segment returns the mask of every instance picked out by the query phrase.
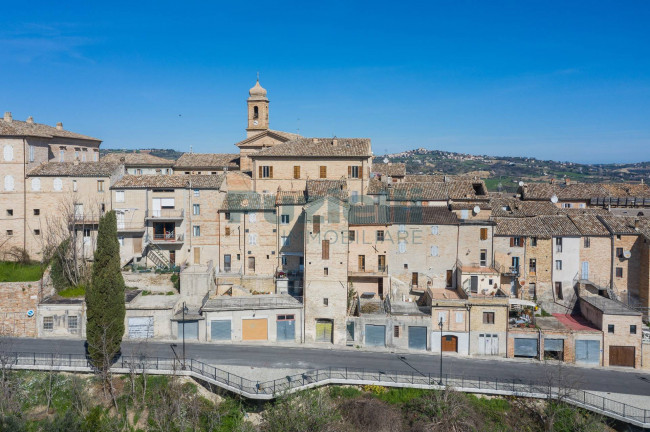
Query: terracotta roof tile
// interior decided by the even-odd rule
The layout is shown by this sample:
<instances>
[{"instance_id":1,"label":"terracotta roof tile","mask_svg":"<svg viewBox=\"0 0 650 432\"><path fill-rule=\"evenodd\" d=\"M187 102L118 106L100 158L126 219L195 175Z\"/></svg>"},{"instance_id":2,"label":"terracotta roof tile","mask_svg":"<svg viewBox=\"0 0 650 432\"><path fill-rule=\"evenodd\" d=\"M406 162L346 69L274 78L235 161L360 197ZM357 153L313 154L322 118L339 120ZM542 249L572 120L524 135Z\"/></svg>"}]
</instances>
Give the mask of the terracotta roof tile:
<instances>
[{"instance_id":1,"label":"terracotta roof tile","mask_svg":"<svg viewBox=\"0 0 650 432\"><path fill-rule=\"evenodd\" d=\"M184 153L174 164L174 169L193 169L197 170L201 169L208 170L223 170L225 166L228 169L238 169L237 159L239 158L239 154L215 154L211 153L207 154L191 153Z\"/></svg>"},{"instance_id":2,"label":"terracotta roof tile","mask_svg":"<svg viewBox=\"0 0 650 432\"><path fill-rule=\"evenodd\" d=\"M48 162L40 165L28 172L28 176L32 177L43 176L58 176L81 177L109 177L114 174L120 169L121 165L113 163L99 162Z\"/></svg>"},{"instance_id":3,"label":"terracotta roof tile","mask_svg":"<svg viewBox=\"0 0 650 432\"><path fill-rule=\"evenodd\" d=\"M524 218L519 217L515 218L495 218L496 225L495 232L495 236L523 236L545 238L550 238L551 235L546 226L541 219L541 217L530 217Z\"/></svg>"},{"instance_id":4,"label":"terracotta roof tile","mask_svg":"<svg viewBox=\"0 0 650 432\"><path fill-rule=\"evenodd\" d=\"M391 163L387 164L383 163L373 163L372 168L372 173L388 176L395 177L404 177L406 174L406 167L405 163Z\"/></svg>"},{"instance_id":5,"label":"terracotta roof tile","mask_svg":"<svg viewBox=\"0 0 650 432\"><path fill-rule=\"evenodd\" d=\"M597 216L592 214L593 215L570 215L569 217L574 224L578 229L583 236L609 236L610 233Z\"/></svg>"},{"instance_id":6,"label":"terracotta roof tile","mask_svg":"<svg viewBox=\"0 0 650 432\"><path fill-rule=\"evenodd\" d=\"M349 214L349 223L352 225L378 225L407 224L428 225L432 224L447 225L457 225L459 222L455 214L444 207L405 206L368 205L364 206L355 205L350 207Z\"/></svg>"},{"instance_id":7,"label":"terracotta roof tile","mask_svg":"<svg viewBox=\"0 0 650 432\"><path fill-rule=\"evenodd\" d=\"M473 181L463 180L458 181L442 182L399 183L392 183L388 185L387 192L387 199L391 201L442 201L450 199L459 201L466 200L487 200L488 197L484 182L480 180ZM378 190L380 194L383 191Z\"/></svg>"},{"instance_id":8,"label":"terracotta roof tile","mask_svg":"<svg viewBox=\"0 0 650 432\"><path fill-rule=\"evenodd\" d=\"M237 211L260 210L274 210L275 206L276 196L273 194L260 194L253 192L235 192L227 194L222 204L221 211Z\"/></svg>"},{"instance_id":9,"label":"terracotta roof tile","mask_svg":"<svg viewBox=\"0 0 650 432\"><path fill-rule=\"evenodd\" d=\"M304 205L306 202L306 195L305 191L283 191L279 190L276 197L276 205Z\"/></svg>"},{"instance_id":10,"label":"terracotta roof tile","mask_svg":"<svg viewBox=\"0 0 650 432\"><path fill-rule=\"evenodd\" d=\"M225 178L224 174L218 175L126 175L112 186L112 189L139 189L162 188L185 189L185 188L200 189L219 189Z\"/></svg>"},{"instance_id":11,"label":"terracotta roof tile","mask_svg":"<svg viewBox=\"0 0 650 432\"><path fill-rule=\"evenodd\" d=\"M308 158L315 157L371 157L371 150L370 139L362 138L298 138L284 143L278 144L250 155L251 158L274 157L304 157Z\"/></svg>"},{"instance_id":12,"label":"terracotta roof tile","mask_svg":"<svg viewBox=\"0 0 650 432\"><path fill-rule=\"evenodd\" d=\"M520 188L523 199L538 200L550 200L553 195L557 196L559 200L589 200L595 198L621 198L625 197L650 198L650 187L646 184L632 184L616 183L612 184L576 183L572 183L568 185L562 184L538 183L530 183Z\"/></svg>"},{"instance_id":13,"label":"terracotta roof tile","mask_svg":"<svg viewBox=\"0 0 650 432\"><path fill-rule=\"evenodd\" d=\"M147 153L137 153L131 152L127 153L121 152L113 152L101 157L101 161L104 162L118 163L123 164L128 167L133 166L145 166L166 167L170 167L174 164L173 160L161 158Z\"/></svg>"},{"instance_id":14,"label":"terracotta roof tile","mask_svg":"<svg viewBox=\"0 0 650 432\"><path fill-rule=\"evenodd\" d=\"M99 139L50 126L44 124L23 122L25 121L13 120L9 123L0 117L0 136L29 136L49 138L58 137L97 141L102 142Z\"/></svg>"},{"instance_id":15,"label":"terracotta roof tile","mask_svg":"<svg viewBox=\"0 0 650 432\"><path fill-rule=\"evenodd\" d=\"M492 197L490 201L493 217L530 217L542 215L557 215L558 209L554 204L549 201L545 202L531 201L522 201L516 198Z\"/></svg>"},{"instance_id":16,"label":"terracotta roof tile","mask_svg":"<svg viewBox=\"0 0 650 432\"><path fill-rule=\"evenodd\" d=\"M319 198L326 196L332 196L344 201L348 201L348 195L347 182L344 180L322 180L307 180L306 187L307 201L311 202Z\"/></svg>"}]
</instances>

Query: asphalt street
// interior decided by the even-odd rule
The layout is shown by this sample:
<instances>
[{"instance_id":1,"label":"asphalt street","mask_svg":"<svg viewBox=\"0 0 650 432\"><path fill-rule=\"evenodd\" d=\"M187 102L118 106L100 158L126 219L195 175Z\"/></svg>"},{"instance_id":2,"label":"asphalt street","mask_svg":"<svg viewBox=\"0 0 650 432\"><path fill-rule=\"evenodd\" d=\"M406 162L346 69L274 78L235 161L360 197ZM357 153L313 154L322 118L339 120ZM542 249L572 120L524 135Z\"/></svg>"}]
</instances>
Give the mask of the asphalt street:
<instances>
[{"instance_id":1,"label":"asphalt street","mask_svg":"<svg viewBox=\"0 0 650 432\"><path fill-rule=\"evenodd\" d=\"M300 346L278 346L230 344L186 343L186 357L202 361L218 367L228 365L300 370L334 367L364 368L368 370L411 372L418 374L439 373L439 355L369 351L350 349L331 349ZM542 384L547 383L549 374L555 374L558 366L550 366L538 361L514 361L510 360L461 357L453 355L443 355L443 373L488 379L533 381ZM578 382L581 388L588 390L641 395L650 396L650 374L634 370L609 369L598 367L570 367L572 381ZM85 341L65 339L22 339L4 339L0 349L11 351L64 354L85 354ZM169 343L149 341L146 345L147 356L172 357L173 353ZM122 352L127 355L134 350L141 350L142 344L126 341L122 345ZM179 356L182 351L182 343L177 340L175 350Z\"/></svg>"}]
</instances>

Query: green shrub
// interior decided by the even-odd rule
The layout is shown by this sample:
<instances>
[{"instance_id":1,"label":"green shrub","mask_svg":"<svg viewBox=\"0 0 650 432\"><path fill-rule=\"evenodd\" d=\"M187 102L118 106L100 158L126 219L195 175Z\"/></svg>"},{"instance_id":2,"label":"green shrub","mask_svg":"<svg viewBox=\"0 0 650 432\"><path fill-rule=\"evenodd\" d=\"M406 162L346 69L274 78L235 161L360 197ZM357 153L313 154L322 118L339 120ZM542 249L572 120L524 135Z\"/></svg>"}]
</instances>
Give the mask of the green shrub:
<instances>
[{"instance_id":1,"label":"green shrub","mask_svg":"<svg viewBox=\"0 0 650 432\"><path fill-rule=\"evenodd\" d=\"M23 282L38 281L42 278L43 272L42 266L36 263L24 264L13 262L0 262L0 282Z\"/></svg>"},{"instance_id":2,"label":"green shrub","mask_svg":"<svg viewBox=\"0 0 650 432\"><path fill-rule=\"evenodd\" d=\"M358 388L354 387L332 386L329 390L330 397L335 398L342 398L346 399L359 397L362 393Z\"/></svg>"},{"instance_id":3,"label":"green shrub","mask_svg":"<svg viewBox=\"0 0 650 432\"><path fill-rule=\"evenodd\" d=\"M86 288L83 284L79 286L66 288L58 292L58 295L65 298L70 298L81 297L85 296Z\"/></svg>"}]
</instances>

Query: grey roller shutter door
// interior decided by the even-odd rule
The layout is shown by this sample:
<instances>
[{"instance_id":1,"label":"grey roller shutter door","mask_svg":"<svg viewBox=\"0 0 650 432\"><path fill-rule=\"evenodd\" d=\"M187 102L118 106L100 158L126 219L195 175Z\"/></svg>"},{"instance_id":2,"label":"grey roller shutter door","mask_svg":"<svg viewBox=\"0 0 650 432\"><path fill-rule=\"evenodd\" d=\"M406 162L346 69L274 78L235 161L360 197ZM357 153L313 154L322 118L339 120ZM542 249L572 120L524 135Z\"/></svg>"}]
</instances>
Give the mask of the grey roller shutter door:
<instances>
[{"instance_id":1,"label":"grey roller shutter door","mask_svg":"<svg viewBox=\"0 0 650 432\"><path fill-rule=\"evenodd\" d=\"M537 339L515 338L514 345L514 355L517 357L529 357L533 358L538 356L538 343Z\"/></svg>"},{"instance_id":2,"label":"grey roller shutter door","mask_svg":"<svg viewBox=\"0 0 650 432\"><path fill-rule=\"evenodd\" d=\"M564 351L564 340L562 339L544 339L544 350L547 351Z\"/></svg>"},{"instance_id":3,"label":"grey roller shutter door","mask_svg":"<svg viewBox=\"0 0 650 432\"><path fill-rule=\"evenodd\" d=\"M211 322L211 340L215 341L216 340L231 340L231 320L215 320Z\"/></svg>"},{"instance_id":4,"label":"grey roller shutter door","mask_svg":"<svg viewBox=\"0 0 650 432\"><path fill-rule=\"evenodd\" d=\"M183 338L183 327L184 329L184 337L186 340L190 339L194 339L194 340L198 339L198 321L186 321L185 323L181 322L178 322L178 338L181 339Z\"/></svg>"},{"instance_id":5,"label":"grey roller shutter door","mask_svg":"<svg viewBox=\"0 0 650 432\"><path fill-rule=\"evenodd\" d=\"M575 345L576 357L576 363L596 364L600 364L600 342L596 340L576 340Z\"/></svg>"},{"instance_id":6,"label":"grey roller shutter door","mask_svg":"<svg viewBox=\"0 0 650 432\"><path fill-rule=\"evenodd\" d=\"M365 327L366 332L365 337L365 344L368 346L385 346L385 325L373 325L367 324Z\"/></svg>"},{"instance_id":7,"label":"grey roller shutter door","mask_svg":"<svg viewBox=\"0 0 650 432\"><path fill-rule=\"evenodd\" d=\"M427 348L427 328L418 326L408 326L408 341L409 349L426 350Z\"/></svg>"},{"instance_id":8,"label":"grey roller shutter door","mask_svg":"<svg viewBox=\"0 0 650 432\"><path fill-rule=\"evenodd\" d=\"M295 320L278 320L277 323L277 341L295 341Z\"/></svg>"}]
</instances>

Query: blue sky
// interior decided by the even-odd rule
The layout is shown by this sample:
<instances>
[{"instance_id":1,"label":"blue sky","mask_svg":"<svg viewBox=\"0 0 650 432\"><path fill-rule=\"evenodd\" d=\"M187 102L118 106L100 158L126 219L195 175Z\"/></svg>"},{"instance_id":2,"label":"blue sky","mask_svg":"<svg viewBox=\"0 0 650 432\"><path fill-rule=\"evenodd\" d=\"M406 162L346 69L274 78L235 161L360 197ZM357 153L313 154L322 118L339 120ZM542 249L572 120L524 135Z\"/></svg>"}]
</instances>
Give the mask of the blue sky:
<instances>
[{"instance_id":1,"label":"blue sky","mask_svg":"<svg viewBox=\"0 0 650 432\"><path fill-rule=\"evenodd\" d=\"M52 125L61 120L66 128L103 139L105 148L170 148L200 152L236 152L233 144L245 137L247 91L254 83L257 70L271 100L270 119L272 128L311 136L372 137L375 155L420 147L480 154L533 156L541 158L585 162L632 162L650 160L650 3L646 1L520 1L342 2L165 2L58 2L45 1L15 2L4 5L0 14L0 111L12 111L16 119L34 116L35 121Z\"/></svg>"}]
</instances>

